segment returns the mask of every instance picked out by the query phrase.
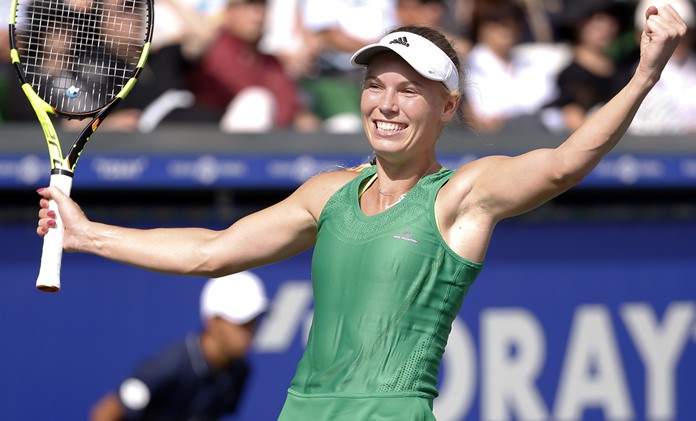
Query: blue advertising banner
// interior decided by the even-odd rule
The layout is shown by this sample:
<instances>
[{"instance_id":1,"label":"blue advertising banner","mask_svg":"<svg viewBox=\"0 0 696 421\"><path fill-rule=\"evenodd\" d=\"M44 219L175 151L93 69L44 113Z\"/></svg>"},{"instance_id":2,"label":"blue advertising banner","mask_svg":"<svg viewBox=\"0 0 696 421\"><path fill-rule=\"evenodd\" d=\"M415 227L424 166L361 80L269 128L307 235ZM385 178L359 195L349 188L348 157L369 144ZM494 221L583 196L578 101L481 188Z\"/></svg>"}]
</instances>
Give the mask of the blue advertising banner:
<instances>
[{"instance_id":1,"label":"blue advertising banner","mask_svg":"<svg viewBox=\"0 0 696 421\"><path fill-rule=\"evenodd\" d=\"M257 187L284 188L296 186L319 172L357 165L367 161L369 156L357 154L285 154L281 155L265 154L259 155L223 154L108 154L91 153L82 157L75 174L75 185L81 188L123 188L134 187L147 188L236 187ZM626 154L612 154L604 159L579 187L696 187L696 156L687 154L662 155L650 154ZM3 154L0 158L0 188L12 189L46 185L50 174L48 158L43 154ZM456 168L483 155L477 154L441 154L440 160L446 167Z\"/></svg>"},{"instance_id":2,"label":"blue advertising banner","mask_svg":"<svg viewBox=\"0 0 696 421\"><path fill-rule=\"evenodd\" d=\"M696 220L645 223L586 221L531 223L503 222L495 234L483 272L473 286L454 325L442 365L439 396L434 403L438 421L560 421L564 420L687 421L696 419L696 246ZM0 299L5 341L0 349L0 405L3 419L18 421L86 420L89 409L104 393L114 389L138 361L199 327L198 297L203 281L155 274L84 255L64 254L62 291L53 295L34 290L41 243L31 226L0 226L5 245L0 262L3 289ZM310 252L284 262L259 268L255 271L265 280L273 309L260 325L252 355L253 374L239 414L228 420L266 421L276 419L303 348L313 311L309 270Z\"/></svg>"}]
</instances>

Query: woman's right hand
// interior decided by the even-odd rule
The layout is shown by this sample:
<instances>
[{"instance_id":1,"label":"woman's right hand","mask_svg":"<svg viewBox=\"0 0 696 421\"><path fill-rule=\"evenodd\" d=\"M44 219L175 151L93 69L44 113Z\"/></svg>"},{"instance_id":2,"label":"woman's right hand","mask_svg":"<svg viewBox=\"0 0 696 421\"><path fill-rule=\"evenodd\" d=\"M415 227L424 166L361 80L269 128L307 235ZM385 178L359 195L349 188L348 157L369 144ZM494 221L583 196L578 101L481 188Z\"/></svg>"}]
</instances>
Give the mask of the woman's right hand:
<instances>
[{"instance_id":1,"label":"woman's right hand","mask_svg":"<svg viewBox=\"0 0 696 421\"><path fill-rule=\"evenodd\" d=\"M36 191L41 197L39 204L40 208L38 213L39 221L38 219L37 233L40 237L44 237L50 230L58 227L58 216L55 211L49 208L49 200L55 201L60 214L60 220L64 226L63 249L67 251L75 251L79 249L80 237L79 232L85 232L84 226L89 222L81 208L68 196L56 187L52 187L41 188Z\"/></svg>"}]
</instances>

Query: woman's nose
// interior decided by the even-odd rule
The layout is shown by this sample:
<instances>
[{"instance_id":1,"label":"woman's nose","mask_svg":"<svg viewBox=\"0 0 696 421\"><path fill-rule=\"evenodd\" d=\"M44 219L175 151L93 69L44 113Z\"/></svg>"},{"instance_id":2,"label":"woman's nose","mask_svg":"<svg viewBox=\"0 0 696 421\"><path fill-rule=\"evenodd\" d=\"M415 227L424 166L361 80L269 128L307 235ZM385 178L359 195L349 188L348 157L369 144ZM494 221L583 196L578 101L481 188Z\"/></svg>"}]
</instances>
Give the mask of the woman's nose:
<instances>
[{"instance_id":1,"label":"woman's nose","mask_svg":"<svg viewBox=\"0 0 696 421\"><path fill-rule=\"evenodd\" d=\"M398 112L398 106L397 95L395 91L388 89L384 90L381 98L380 99L380 111L384 114L392 114Z\"/></svg>"}]
</instances>

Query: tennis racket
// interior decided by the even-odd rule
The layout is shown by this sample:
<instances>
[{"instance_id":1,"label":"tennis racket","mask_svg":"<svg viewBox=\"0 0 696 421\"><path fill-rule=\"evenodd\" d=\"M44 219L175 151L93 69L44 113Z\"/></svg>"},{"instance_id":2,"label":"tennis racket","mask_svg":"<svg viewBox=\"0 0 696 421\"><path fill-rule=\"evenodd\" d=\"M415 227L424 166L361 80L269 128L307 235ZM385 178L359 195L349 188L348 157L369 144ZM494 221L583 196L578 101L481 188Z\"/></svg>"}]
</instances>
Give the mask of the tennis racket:
<instances>
[{"instance_id":1,"label":"tennis racket","mask_svg":"<svg viewBox=\"0 0 696 421\"><path fill-rule=\"evenodd\" d=\"M24 93L35 111L47 142L51 166L50 184L70 195L75 168L81 153L93 134L108 115L132 90L148 56L153 26L153 0L12 0L10 15L10 54ZM56 204L51 200L48 207L56 212L57 226L44 237L40 268L36 286L39 290L53 292L60 291L60 274L62 258L63 226ZM51 118L89 119L65 156Z\"/></svg>"}]
</instances>

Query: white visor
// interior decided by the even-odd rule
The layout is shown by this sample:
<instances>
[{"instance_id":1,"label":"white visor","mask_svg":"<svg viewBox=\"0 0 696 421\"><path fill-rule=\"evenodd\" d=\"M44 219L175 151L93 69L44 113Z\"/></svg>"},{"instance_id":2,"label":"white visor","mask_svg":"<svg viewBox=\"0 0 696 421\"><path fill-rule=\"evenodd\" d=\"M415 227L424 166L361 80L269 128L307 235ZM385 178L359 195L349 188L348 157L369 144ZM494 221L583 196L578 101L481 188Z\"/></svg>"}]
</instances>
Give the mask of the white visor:
<instances>
[{"instance_id":1,"label":"white visor","mask_svg":"<svg viewBox=\"0 0 696 421\"><path fill-rule=\"evenodd\" d=\"M356 66L367 66L375 54L385 51L393 51L408 63L414 70L427 79L442 82L449 91L458 90L459 84L459 74L454 64L447 54L429 40L419 35L409 32L394 32L385 36L377 43L368 45L358 50L351 58L351 63Z\"/></svg>"}]
</instances>

